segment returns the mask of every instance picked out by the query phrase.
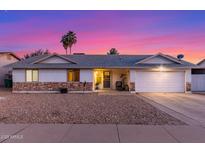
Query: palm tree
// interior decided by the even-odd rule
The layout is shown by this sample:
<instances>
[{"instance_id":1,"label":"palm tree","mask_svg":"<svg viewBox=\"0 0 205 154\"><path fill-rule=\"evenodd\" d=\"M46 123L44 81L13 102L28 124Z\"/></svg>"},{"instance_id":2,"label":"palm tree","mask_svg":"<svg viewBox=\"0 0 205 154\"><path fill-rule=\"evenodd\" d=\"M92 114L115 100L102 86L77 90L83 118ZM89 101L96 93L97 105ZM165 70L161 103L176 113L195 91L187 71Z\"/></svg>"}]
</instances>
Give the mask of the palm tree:
<instances>
[{"instance_id":1,"label":"palm tree","mask_svg":"<svg viewBox=\"0 0 205 154\"><path fill-rule=\"evenodd\" d=\"M119 54L116 48L112 48L108 51L110 52L107 52L107 55L119 55Z\"/></svg>"},{"instance_id":2,"label":"palm tree","mask_svg":"<svg viewBox=\"0 0 205 154\"><path fill-rule=\"evenodd\" d=\"M64 45L63 46L66 51L66 56L67 54L67 50L69 47L70 51L70 55L71 53L71 49L73 45L77 43L77 40L76 33L72 32L74 31L71 31L67 32L67 34L63 35L60 42Z\"/></svg>"}]
</instances>

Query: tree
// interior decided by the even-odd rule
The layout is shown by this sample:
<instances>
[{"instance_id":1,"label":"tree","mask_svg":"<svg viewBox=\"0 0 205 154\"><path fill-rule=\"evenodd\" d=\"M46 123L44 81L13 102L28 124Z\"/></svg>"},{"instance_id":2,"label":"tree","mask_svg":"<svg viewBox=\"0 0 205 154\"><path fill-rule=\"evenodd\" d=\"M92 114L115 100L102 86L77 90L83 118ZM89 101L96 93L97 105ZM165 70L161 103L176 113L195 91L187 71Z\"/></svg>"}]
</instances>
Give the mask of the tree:
<instances>
[{"instance_id":1,"label":"tree","mask_svg":"<svg viewBox=\"0 0 205 154\"><path fill-rule=\"evenodd\" d=\"M67 50L69 47L70 51L70 55L71 53L71 49L73 45L77 43L77 40L76 33L72 32L74 31L71 31L67 32L67 34L63 35L60 42L64 45L63 46L66 51L66 56L67 54Z\"/></svg>"},{"instance_id":2,"label":"tree","mask_svg":"<svg viewBox=\"0 0 205 154\"><path fill-rule=\"evenodd\" d=\"M36 56L42 55L46 55L50 54L49 50L47 49L45 50L41 49L37 49L39 50L35 50L34 52L27 54L24 55L24 59L25 59Z\"/></svg>"},{"instance_id":3,"label":"tree","mask_svg":"<svg viewBox=\"0 0 205 154\"><path fill-rule=\"evenodd\" d=\"M119 53L116 48L112 48L108 51L110 52L107 52L107 55L119 55Z\"/></svg>"}]
</instances>

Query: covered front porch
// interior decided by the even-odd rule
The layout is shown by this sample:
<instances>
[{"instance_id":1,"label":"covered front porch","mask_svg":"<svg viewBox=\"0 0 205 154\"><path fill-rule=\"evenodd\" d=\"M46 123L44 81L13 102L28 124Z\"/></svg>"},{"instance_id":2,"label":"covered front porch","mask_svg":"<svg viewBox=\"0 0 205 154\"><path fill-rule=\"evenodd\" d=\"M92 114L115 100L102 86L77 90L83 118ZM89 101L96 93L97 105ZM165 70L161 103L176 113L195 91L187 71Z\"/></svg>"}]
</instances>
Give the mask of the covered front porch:
<instances>
[{"instance_id":1,"label":"covered front porch","mask_svg":"<svg viewBox=\"0 0 205 154\"><path fill-rule=\"evenodd\" d=\"M130 89L130 74L129 69L95 69L94 72L94 82L93 87L94 91L129 91Z\"/></svg>"}]
</instances>

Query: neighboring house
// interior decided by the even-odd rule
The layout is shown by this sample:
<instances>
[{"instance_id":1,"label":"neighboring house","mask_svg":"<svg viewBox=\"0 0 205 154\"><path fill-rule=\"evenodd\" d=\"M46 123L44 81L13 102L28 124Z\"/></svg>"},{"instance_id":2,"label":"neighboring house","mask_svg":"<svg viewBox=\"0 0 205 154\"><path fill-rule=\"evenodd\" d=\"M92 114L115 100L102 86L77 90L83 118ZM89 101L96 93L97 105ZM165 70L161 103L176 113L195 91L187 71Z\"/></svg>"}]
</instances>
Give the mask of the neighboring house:
<instances>
[{"instance_id":1,"label":"neighboring house","mask_svg":"<svg viewBox=\"0 0 205 154\"><path fill-rule=\"evenodd\" d=\"M6 74L7 74L13 69L10 67L8 67L6 66L12 63L16 62L20 60L21 59L17 57L14 53L10 52L0 52L0 87L3 87L4 85L4 80L6 76Z\"/></svg>"},{"instance_id":2,"label":"neighboring house","mask_svg":"<svg viewBox=\"0 0 205 154\"><path fill-rule=\"evenodd\" d=\"M192 71L192 91L195 92L204 92L205 90L205 59L201 61L197 64L198 67L197 68L193 68Z\"/></svg>"},{"instance_id":3,"label":"neighboring house","mask_svg":"<svg viewBox=\"0 0 205 154\"><path fill-rule=\"evenodd\" d=\"M15 63L13 66L13 92L45 92L58 91L59 88L66 88L70 91L93 91L107 89L116 89L116 81L121 81L123 76L124 83L128 85L131 92L191 92L191 68L196 66L194 64L160 53L153 55L56 55L58 54L50 55L37 56ZM86 83L84 88L84 82Z\"/></svg>"}]
</instances>

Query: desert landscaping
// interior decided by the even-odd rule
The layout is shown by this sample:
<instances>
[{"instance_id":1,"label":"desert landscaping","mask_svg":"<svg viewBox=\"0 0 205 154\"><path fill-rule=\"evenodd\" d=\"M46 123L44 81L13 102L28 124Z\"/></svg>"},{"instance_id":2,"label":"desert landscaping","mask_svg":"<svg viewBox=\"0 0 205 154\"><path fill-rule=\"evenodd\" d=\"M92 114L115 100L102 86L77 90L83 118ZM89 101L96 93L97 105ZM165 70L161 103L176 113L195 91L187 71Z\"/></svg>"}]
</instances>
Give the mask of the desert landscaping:
<instances>
[{"instance_id":1,"label":"desert landscaping","mask_svg":"<svg viewBox=\"0 0 205 154\"><path fill-rule=\"evenodd\" d=\"M0 90L0 123L60 123L83 124L128 124L151 125L181 125L186 124L179 120L157 109L151 105L146 102L136 95L132 94L128 95L99 95L98 93L84 94L14 94L7 90Z\"/></svg>"}]
</instances>

